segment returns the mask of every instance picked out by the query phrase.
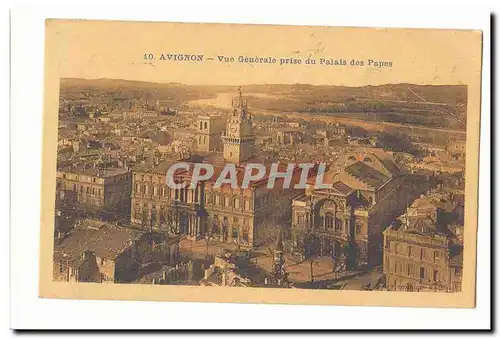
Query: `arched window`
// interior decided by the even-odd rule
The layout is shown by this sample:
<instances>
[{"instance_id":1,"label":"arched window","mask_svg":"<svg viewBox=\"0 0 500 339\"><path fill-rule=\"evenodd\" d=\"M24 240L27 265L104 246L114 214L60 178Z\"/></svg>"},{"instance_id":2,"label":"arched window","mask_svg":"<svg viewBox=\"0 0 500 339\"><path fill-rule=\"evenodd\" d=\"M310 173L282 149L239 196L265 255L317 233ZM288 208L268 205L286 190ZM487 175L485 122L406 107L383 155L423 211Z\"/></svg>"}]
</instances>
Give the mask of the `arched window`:
<instances>
[{"instance_id":1,"label":"arched window","mask_svg":"<svg viewBox=\"0 0 500 339\"><path fill-rule=\"evenodd\" d=\"M249 209L250 211L250 200L246 198L244 201L244 209L248 211Z\"/></svg>"},{"instance_id":2,"label":"arched window","mask_svg":"<svg viewBox=\"0 0 500 339\"><path fill-rule=\"evenodd\" d=\"M369 157L365 157L364 160L366 163L371 163L374 161Z\"/></svg>"},{"instance_id":3,"label":"arched window","mask_svg":"<svg viewBox=\"0 0 500 339\"><path fill-rule=\"evenodd\" d=\"M204 128L205 130L209 128L208 127L207 122L204 122Z\"/></svg>"},{"instance_id":4,"label":"arched window","mask_svg":"<svg viewBox=\"0 0 500 339\"><path fill-rule=\"evenodd\" d=\"M214 204L216 205L220 205L220 195L216 193L214 195Z\"/></svg>"},{"instance_id":5,"label":"arched window","mask_svg":"<svg viewBox=\"0 0 500 339\"><path fill-rule=\"evenodd\" d=\"M200 124L199 129L202 130L203 128L203 122L200 121ZM200 140L201 140L201 139L200 138Z\"/></svg>"},{"instance_id":6,"label":"arched window","mask_svg":"<svg viewBox=\"0 0 500 339\"><path fill-rule=\"evenodd\" d=\"M228 196L224 196L224 205L225 207L229 207L230 205L230 200Z\"/></svg>"},{"instance_id":7,"label":"arched window","mask_svg":"<svg viewBox=\"0 0 500 339\"><path fill-rule=\"evenodd\" d=\"M353 156L349 156L348 159L350 161L356 161L356 158Z\"/></svg>"},{"instance_id":8,"label":"arched window","mask_svg":"<svg viewBox=\"0 0 500 339\"><path fill-rule=\"evenodd\" d=\"M135 186L136 193L141 193L141 190L140 183L136 183L136 188Z\"/></svg>"}]
</instances>

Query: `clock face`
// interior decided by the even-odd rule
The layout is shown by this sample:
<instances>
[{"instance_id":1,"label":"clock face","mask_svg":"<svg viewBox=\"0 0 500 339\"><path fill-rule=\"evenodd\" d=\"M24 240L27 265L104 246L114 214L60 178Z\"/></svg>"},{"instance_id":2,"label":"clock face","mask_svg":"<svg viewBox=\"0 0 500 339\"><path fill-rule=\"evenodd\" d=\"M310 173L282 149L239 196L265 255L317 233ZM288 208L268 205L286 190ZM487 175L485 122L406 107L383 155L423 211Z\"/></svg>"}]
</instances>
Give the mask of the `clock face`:
<instances>
[{"instance_id":1,"label":"clock face","mask_svg":"<svg viewBox=\"0 0 500 339\"><path fill-rule=\"evenodd\" d=\"M236 126L232 126L230 129L230 130L232 133L236 133L237 129L238 130Z\"/></svg>"}]
</instances>

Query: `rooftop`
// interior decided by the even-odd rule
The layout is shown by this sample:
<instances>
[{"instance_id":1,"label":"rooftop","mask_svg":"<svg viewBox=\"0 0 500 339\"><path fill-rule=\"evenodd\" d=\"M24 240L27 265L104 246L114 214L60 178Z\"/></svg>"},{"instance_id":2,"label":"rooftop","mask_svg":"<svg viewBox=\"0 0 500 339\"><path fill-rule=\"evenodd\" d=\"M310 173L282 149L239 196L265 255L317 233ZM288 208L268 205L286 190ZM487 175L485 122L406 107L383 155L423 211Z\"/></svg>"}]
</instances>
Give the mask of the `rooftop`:
<instances>
[{"instance_id":1,"label":"rooftop","mask_svg":"<svg viewBox=\"0 0 500 339\"><path fill-rule=\"evenodd\" d=\"M102 258L113 259L129 247L131 241L140 237L141 232L132 229L116 226L100 221L87 219L78 224L73 230L69 232L65 238L54 246L54 261L65 262L74 267L78 267L83 261L83 253L86 251L92 251L97 256Z\"/></svg>"},{"instance_id":2,"label":"rooftop","mask_svg":"<svg viewBox=\"0 0 500 339\"><path fill-rule=\"evenodd\" d=\"M360 161L359 161L345 168L345 171L350 174L364 182L370 186L376 188L381 186L389 180L390 178L384 174L373 168Z\"/></svg>"},{"instance_id":3,"label":"rooftop","mask_svg":"<svg viewBox=\"0 0 500 339\"><path fill-rule=\"evenodd\" d=\"M77 174L95 177L112 177L118 175L127 173L129 171L125 168L100 168L88 166L80 166L76 167L70 166L71 167L66 167L58 169L59 172Z\"/></svg>"}]
</instances>

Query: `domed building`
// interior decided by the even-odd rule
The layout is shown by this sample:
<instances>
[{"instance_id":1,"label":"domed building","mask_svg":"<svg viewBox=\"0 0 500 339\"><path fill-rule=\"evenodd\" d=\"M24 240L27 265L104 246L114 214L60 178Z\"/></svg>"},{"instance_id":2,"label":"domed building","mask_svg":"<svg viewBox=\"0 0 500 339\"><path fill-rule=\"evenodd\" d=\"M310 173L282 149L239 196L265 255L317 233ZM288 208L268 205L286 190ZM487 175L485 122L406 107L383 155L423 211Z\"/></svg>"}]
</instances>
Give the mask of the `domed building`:
<instances>
[{"instance_id":1,"label":"domed building","mask_svg":"<svg viewBox=\"0 0 500 339\"><path fill-rule=\"evenodd\" d=\"M332 186L328 188L314 188L315 178L309 180L309 187L304 194L294 199L292 205L292 238L295 251L309 257L327 256L335 259L338 264L350 269L381 264L382 257L382 232L384 227L388 225L405 209L407 192L403 192L405 174L394 162L389 154L381 149L360 147L347 152L330 166L324 176L323 182Z\"/></svg>"}]
</instances>

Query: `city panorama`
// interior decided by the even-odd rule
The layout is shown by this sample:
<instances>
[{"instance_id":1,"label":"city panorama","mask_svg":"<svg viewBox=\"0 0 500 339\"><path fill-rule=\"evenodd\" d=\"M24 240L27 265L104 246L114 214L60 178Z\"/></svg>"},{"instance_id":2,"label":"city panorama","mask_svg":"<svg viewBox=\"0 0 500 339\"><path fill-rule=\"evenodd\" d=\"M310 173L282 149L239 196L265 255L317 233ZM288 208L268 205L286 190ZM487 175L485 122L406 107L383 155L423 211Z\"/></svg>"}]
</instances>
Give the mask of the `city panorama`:
<instances>
[{"instance_id":1,"label":"city panorama","mask_svg":"<svg viewBox=\"0 0 500 339\"><path fill-rule=\"evenodd\" d=\"M60 84L53 263L53 280L63 282L318 289L341 290L431 292L461 292L463 256L465 143L467 87L396 84L363 87L292 85L211 86L104 79L91 80L66 78Z\"/></svg>"}]
</instances>

